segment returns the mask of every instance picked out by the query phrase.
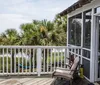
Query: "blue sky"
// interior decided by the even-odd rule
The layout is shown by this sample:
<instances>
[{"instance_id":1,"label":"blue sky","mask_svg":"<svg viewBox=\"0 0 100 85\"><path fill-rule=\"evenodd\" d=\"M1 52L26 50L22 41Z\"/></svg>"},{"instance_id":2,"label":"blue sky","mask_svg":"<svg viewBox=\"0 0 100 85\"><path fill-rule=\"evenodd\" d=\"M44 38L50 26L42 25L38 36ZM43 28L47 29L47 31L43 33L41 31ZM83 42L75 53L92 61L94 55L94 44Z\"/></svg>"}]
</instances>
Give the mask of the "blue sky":
<instances>
[{"instance_id":1,"label":"blue sky","mask_svg":"<svg viewBox=\"0 0 100 85\"><path fill-rule=\"evenodd\" d=\"M62 11L77 1L79 0L0 0L0 33L5 31L6 29L10 28L14 28L18 30L19 31L20 31L19 28L20 24L25 23L33 22L32 21L33 19L42 20L42 19L53 20L56 14Z\"/></svg>"}]
</instances>

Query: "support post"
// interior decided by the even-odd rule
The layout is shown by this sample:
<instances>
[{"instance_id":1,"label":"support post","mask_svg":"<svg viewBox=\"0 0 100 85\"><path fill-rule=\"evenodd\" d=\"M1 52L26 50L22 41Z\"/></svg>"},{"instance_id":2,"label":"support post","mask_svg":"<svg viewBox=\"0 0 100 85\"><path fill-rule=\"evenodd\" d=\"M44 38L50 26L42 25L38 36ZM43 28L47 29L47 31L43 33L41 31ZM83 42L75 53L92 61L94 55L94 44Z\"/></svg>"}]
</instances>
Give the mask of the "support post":
<instances>
[{"instance_id":1,"label":"support post","mask_svg":"<svg viewBox=\"0 0 100 85\"><path fill-rule=\"evenodd\" d=\"M81 60L80 58L80 64L83 64L82 59L83 61L82 53L83 55L83 51L82 47L83 49L84 37L84 29L85 31L84 26L85 21L84 18L85 20L84 15L85 17L84 12L82 12L82 25L81 29L82 27L81 32L81 58L80 56Z\"/></svg>"},{"instance_id":2,"label":"support post","mask_svg":"<svg viewBox=\"0 0 100 85\"><path fill-rule=\"evenodd\" d=\"M41 54L41 48L37 48L37 72L39 77L41 73L41 58L42 54L41 56L42 52Z\"/></svg>"},{"instance_id":3,"label":"support post","mask_svg":"<svg viewBox=\"0 0 100 85\"><path fill-rule=\"evenodd\" d=\"M96 30L94 26L95 22L94 15L93 17L94 13L94 9L92 9L92 17L91 30L91 51L90 64L90 82L94 82L95 80L95 56L96 58L95 54L96 52L95 53L96 47L96 41L95 43L96 35Z\"/></svg>"},{"instance_id":4,"label":"support post","mask_svg":"<svg viewBox=\"0 0 100 85\"><path fill-rule=\"evenodd\" d=\"M67 41L66 46L68 47L69 37L69 16L67 14L67 29L66 27L67 31L66 33L68 34L66 35L67 37L66 43ZM65 57L69 58L69 50L67 47L65 50L67 51L65 51L67 54L67 56ZM66 64L68 61L69 60L66 60Z\"/></svg>"}]
</instances>

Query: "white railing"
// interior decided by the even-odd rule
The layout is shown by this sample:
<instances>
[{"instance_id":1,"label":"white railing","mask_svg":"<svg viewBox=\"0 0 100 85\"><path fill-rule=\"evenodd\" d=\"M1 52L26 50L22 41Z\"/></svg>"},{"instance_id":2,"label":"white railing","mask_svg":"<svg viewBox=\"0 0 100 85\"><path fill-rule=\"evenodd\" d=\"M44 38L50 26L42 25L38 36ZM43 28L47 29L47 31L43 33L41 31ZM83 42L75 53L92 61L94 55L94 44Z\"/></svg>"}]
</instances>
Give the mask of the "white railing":
<instances>
[{"instance_id":1,"label":"white railing","mask_svg":"<svg viewBox=\"0 0 100 85\"><path fill-rule=\"evenodd\" d=\"M38 74L39 77L41 73L42 74L48 74L53 72L56 67L60 67L65 68L65 63L69 61L66 60L66 57L69 57L70 54L75 54L73 55L81 57L81 48L73 47L75 48L64 46L0 46L0 75L21 75L19 74L23 75Z\"/></svg>"}]
</instances>

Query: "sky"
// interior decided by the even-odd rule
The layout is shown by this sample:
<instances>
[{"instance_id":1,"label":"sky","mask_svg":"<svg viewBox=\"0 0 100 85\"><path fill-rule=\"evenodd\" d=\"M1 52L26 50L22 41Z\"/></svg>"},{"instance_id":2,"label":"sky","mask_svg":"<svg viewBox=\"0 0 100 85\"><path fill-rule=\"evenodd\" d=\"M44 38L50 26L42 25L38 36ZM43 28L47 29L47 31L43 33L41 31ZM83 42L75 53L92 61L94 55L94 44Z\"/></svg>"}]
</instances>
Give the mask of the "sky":
<instances>
[{"instance_id":1,"label":"sky","mask_svg":"<svg viewBox=\"0 0 100 85\"><path fill-rule=\"evenodd\" d=\"M71 5L77 1L79 0L0 0L0 33L4 32L5 30L11 28L15 28L19 33L20 29L20 25L24 23L28 23L33 22L31 21L35 19L37 20L41 20L45 19L53 21L52 20L54 19L55 15L59 13Z\"/></svg>"}]
</instances>

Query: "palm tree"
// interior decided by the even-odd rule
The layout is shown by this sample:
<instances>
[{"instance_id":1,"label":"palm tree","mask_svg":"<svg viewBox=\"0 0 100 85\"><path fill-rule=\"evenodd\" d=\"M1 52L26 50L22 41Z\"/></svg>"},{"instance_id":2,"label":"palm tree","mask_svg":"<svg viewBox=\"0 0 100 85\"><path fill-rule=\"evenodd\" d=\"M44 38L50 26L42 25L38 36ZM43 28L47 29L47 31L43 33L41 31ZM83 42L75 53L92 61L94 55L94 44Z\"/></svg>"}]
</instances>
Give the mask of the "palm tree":
<instances>
[{"instance_id":1,"label":"palm tree","mask_svg":"<svg viewBox=\"0 0 100 85\"><path fill-rule=\"evenodd\" d=\"M2 42L0 44L3 45L17 45L18 44L18 40L19 42L20 40L19 36L16 30L14 29L7 29L5 32L0 35L0 39ZM14 58L14 48L12 51L12 70L14 73L14 61L15 63Z\"/></svg>"},{"instance_id":2,"label":"palm tree","mask_svg":"<svg viewBox=\"0 0 100 85\"><path fill-rule=\"evenodd\" d=\"M16 45L19 40L19 35L15 29L7 29L5 32L0 35L0 39L2 42L0 44L3 45Z\"/></svg>"}]
</instances>

